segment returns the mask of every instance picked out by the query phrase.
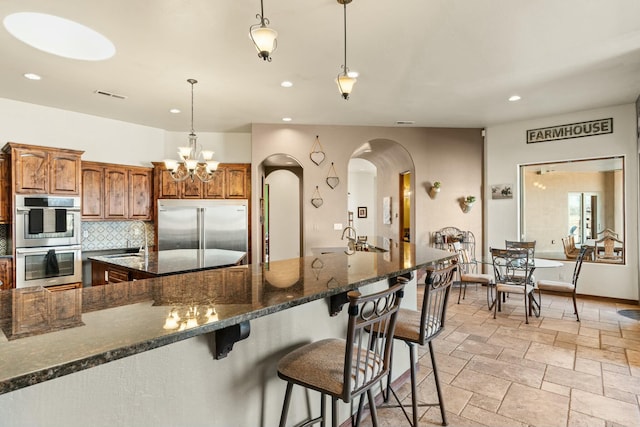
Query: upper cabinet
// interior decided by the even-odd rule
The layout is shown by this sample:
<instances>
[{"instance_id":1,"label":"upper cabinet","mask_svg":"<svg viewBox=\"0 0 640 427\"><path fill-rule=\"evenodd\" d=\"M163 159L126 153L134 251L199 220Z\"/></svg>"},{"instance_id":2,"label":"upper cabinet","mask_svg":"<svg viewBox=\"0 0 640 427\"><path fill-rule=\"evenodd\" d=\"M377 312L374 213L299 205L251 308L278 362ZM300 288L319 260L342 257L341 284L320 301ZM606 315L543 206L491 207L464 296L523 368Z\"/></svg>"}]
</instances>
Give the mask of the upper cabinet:
<instances>
[{"instance_id":1,"label":"upper cabinet","mask_svg":"<svg viewBox=\"0 0 640 427\"><path fill-rule=\"evenodd\" d=\"M81 159L82 151L19 144L10 142L5 145L3 151L11 156L13 166L12 171L13 191L17 194L39 194L80 195L81 171Z\"/></svg>"},{"instance_id":2,"label":"upper cabinet","mask_svg":"<svg viewBox=\"0 0 640 427\"><path fill-rule=\"evenodd\" d=\"M179 182L173 180L162 162L154 162L154 169L155 199L250 199L250 187L251 183L250 174L250 164L220 164L212 180L203 183L197 178L193 180L189 179Z\"/></svg>"},{"instance_id":3,"label":"upper cabinet","mask_svg":"<svg viewBox=\"0 0 640 427\"><path fill-rule=\"evenodd\" d=\"M4 154L0 154L0 223L9 223L11 219L10 202L11 198L10 187L10 160L8 155L3 153Z\"/></svg>"},{"instance_id":4,"label":"upper cabinet","mask_svg":"<svg viewBox=\"0 0 640 427\"><path fill-rule=\"evenodd\" d=\"M96 162L82 162L82 220L127 220L131 219L146 220L152 219L152 168L119 165Z\"/></svg>"}]
</instances>

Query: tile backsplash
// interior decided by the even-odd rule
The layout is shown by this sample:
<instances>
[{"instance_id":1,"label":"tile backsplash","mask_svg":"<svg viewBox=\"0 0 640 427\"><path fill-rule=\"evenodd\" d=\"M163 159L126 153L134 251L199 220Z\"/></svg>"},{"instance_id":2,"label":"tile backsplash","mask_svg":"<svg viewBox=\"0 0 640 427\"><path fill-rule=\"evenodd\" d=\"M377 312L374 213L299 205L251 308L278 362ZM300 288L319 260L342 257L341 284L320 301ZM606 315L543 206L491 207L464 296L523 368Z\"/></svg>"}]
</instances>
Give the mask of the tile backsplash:
<instances>
[{"instance_id":1,"label":"tile backsplash","mask_svg":"<svg viewBox=\"0 0 640 427\"><path fill-rule=\"evenodd\" d=\"M144 245L144 235L141 230L139 221L103 221L99 222L87 221L82 223L82 247L83 251L87 251L113 249L118 249L132 247L140 247ZM154 237L154 228L152 222L144 222L148 238L149 247L153 245Z\"/></svg>"},{"instance_id":2,"label":"tile backsplash","mask_svg":"<svg viewBox=\"0 0 640 427\"><path fill-rule=\"evenodd\" d=\"M144 234L141 232L140 221L103 221L99 222L87 221L82 223L82 250L87 251L140 247L144 245ZM5 224L0 224L0 255L11 255L11 251L8 245L9 229L11 225ZM153 246L154 238L154 231L153 222L143 222L147 233L149 246Z\"/></svg>"}]
</instances>

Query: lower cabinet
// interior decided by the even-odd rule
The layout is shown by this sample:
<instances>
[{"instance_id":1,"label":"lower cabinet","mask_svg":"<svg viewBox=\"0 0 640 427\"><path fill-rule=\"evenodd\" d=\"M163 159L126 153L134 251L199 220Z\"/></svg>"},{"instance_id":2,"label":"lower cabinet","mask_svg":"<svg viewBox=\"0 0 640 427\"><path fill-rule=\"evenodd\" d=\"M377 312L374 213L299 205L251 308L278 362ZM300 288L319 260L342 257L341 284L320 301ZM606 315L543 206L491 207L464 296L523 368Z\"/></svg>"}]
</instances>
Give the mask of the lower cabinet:
<instances>
[{"instance_id":1,"label":"lower cabinet","mask_svg":"<svg viewBox=\"0 0 640 427\"><path fill-rule=\"evenodd\" d=\"M97 286L116 283L133 281L134 280L140 280L148 278L157 277L152 274L146 273L141 271L137 271L97 261L91 261L92 279L92 286Z\"/></svg>"},{"instance_id":2,"label":"lower cabinet","mask_svg":"<svg viewBox=\"0 0 640 427\"><path fill-rule=\"evenodd\" d=\"M9 257L5 258L0 258L0 289L4 290L13 288L13 259Z\"/></svg>"}]
</instances>

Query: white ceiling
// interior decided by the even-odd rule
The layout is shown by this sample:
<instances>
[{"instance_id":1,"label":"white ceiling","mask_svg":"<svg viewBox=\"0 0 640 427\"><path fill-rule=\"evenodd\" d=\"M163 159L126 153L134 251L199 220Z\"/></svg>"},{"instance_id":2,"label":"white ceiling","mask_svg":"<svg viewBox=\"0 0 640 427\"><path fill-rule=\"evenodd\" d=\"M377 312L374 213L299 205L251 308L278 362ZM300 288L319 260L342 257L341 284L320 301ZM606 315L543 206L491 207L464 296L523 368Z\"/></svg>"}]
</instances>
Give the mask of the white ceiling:
<instances>
[{"instance_id":1,"label":"white ceiling","mask_svg":"<svg viewBox=\"0 0 640 427\"><path fill-rule=\"evenodd\" d=\"M187 131L190 127L190 87L186 79L196 78L194 130L220 132L249 131L251 123L280 123L283 116L293 117L293 124L326 124L395 126L396 121L414 121L416 126L455 127L480 127L517 120L633 102L640 93L640 0L355 0L347 6L348 66L361 74L349 101L342 101L334 81L343 62L343 10L336 0L264 0L265 15L279 33L277 49L270 64L259 59L247 33L261 7L259 0L1 0L0 18L17 11L45 12L82 23L107 36L116 45L116 55L107 61L91 62L56 57L23 44L0 27L0 97L44 105L176 131ZM97 89L127 96L126 101L94 94ZM21 76L26 72L40 73L43 79L34 83ZM515 92L523 98L517 103L506 101ZM279 86L284 79L295 83L289 90ZM174 116L167 111L175 106L184 112Z\"/></svg>"}]
</instances>

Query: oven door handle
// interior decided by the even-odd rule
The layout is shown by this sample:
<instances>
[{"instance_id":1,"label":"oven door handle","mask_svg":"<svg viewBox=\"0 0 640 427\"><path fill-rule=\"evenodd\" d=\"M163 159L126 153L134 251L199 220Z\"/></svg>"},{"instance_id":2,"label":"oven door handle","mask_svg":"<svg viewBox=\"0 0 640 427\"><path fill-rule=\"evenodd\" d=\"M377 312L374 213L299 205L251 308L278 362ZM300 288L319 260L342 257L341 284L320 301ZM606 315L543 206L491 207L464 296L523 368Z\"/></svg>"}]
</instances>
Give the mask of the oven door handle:
<instances>
[{"instance_id":1,"label":"oven door handle","mask_svg":"<svg viewBox=\"0 0 640 427\"><path fill-rule=\"evenodd\" d=\"M81 250L81 245L72 245L68 246L59 246L31 248L16 248L16 254L46 254L49 250L53 249L58 253L73 252Z\"/></svg>"},{"instance_id":2,"label":"oven door handle","mask_svg":"<svg viewBox=\"0 0 640 427\"><path fill-rule=\"evenodd\" d=\"M17 207L16 210L17 213L23 213L28 212L33 209L64 209L70 212L74 213L75 212L80 212L80 208L74 207L58 207L60 208L54 207L49 207L35 208L37 207L29 208Z\"/></svg>"}]
</instances>

